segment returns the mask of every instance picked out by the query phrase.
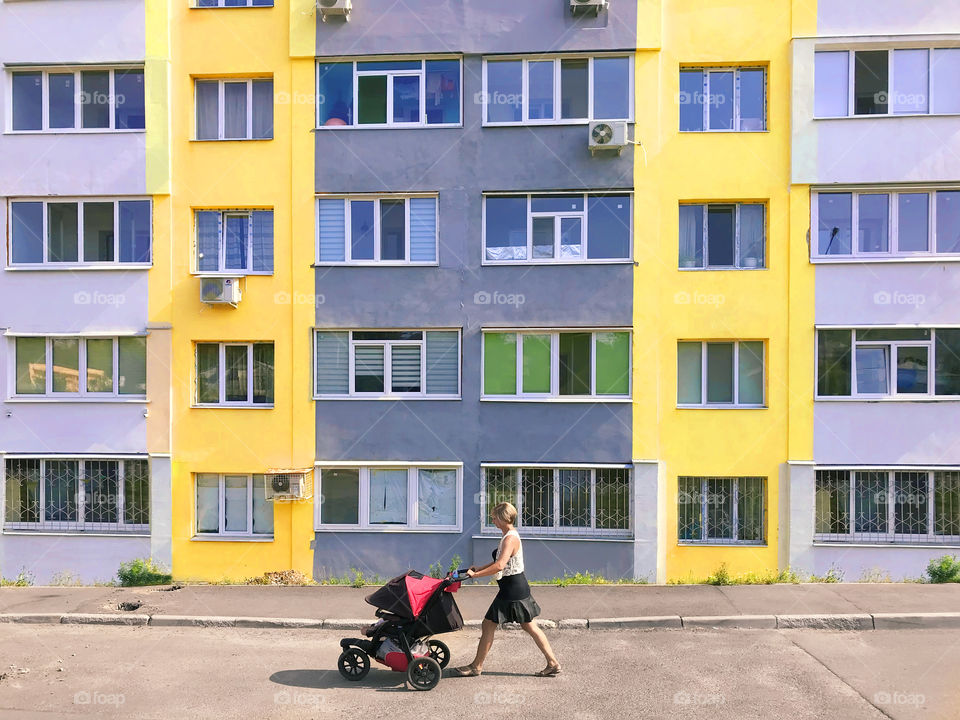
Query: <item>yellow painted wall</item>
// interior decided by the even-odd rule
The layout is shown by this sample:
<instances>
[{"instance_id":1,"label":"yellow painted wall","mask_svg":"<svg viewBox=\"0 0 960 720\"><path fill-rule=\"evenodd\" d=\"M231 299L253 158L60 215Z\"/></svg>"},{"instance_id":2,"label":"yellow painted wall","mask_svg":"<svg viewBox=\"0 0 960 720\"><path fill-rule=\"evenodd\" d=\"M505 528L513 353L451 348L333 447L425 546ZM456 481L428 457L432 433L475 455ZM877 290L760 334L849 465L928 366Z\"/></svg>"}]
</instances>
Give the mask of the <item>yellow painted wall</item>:
<instances>
[{"instance_id":1,"label":"yellow painted wall","mask_svg":"<svg viewBox=\"0 0 960 720\"><path fill-rule=\"evenodd\" d=\"M262 473L272 468L309 468L314 464L315 419L309 379L310 331L314 321L312 261L314 256L313 203L313 5L299 0L278 0L274 8L193 9L186 2L173 4L170 14L170 69L172 188L169 205L171 245L170 315L173 323L172 412L173 436L173 574L177 579L238 580L264 572L294 568L309 574L312 566L312 501L276 504L274 541L193 541L195 522L195 473ZM206 208L272 208L274 212L274 273L270 276L251 276L240 282L243 296L238 308L209 306L199 302L200 280L190 273L194 246L194 210ZM195 368L194 344L203 341L273 341L275 350L275 406L271 409L224 409L192 408ZM193 80L197 77L274 77L274 139L267 141L194 142Z\"/></svg>"},{"instance_id":2,"label":"yellow painted wall","mask_svg":"<svg viewBox=\"0 0 960 720\"><path fill-rule=\"evenodd\" d=\"M792 28L792 0L744 0L706 3L696 0L663 0L662 49L637 52L637 139L644 144L636 149L637 247L635 286L636 363L634 429L636 458L661 460L661 559L658 580L704 577L725 562L732 573L777 568L778 473L788 458L791 389L796 402L813 404L806 387L790 387L792 358L802 370L813 350L789 345L790 304L813 307L812 272L791 271L792 263L808 264L802 252L791 246L791 228L801 224L805 211L792 212L790 185L790 43ZM725 547L679 546L677 542L677 477L684 475L767 477L767 545L763 547ZM766 339L766 410L676 409L676 342L680 340ZM681 201L725 202L750 200L767 202L767 269L752 271L678 271L678 206ZM679 67L694 65L764 65L767 69L767 133L679 133ZM810 458L810 450L800 441L795 459Z\"/></svg>"}]
</instances>

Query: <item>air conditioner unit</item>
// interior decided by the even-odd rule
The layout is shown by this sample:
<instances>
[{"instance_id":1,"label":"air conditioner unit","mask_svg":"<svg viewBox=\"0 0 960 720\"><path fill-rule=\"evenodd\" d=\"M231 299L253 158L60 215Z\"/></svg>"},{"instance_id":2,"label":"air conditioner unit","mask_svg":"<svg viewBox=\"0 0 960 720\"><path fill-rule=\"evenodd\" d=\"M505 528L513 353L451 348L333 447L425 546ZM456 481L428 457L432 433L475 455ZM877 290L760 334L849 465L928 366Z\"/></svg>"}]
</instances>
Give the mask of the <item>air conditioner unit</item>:
<instances>
[{"instance_id":1,"label":"air conditioner unit","mask_svg":"<svg viewBox=\"0 0 960 720\"><path fill-rule=\"evenodd\" d=\"M320 12L322 21L326 22L329 16L336 15L343 16L346 21L349 21L350 12L352 8L352 0L316 0L316 4L317 8Z\"/></svg>"},{"instance_id":2,"label":"air conditioner unit","mask_svg":"<svg viewBox=\"0 0 960 720\"><path fill-rule=\"evenodd\" d=\"M241 301L240 278L236 277L201 277L201 301L209 304L229 304L235 307Z\"/></svg>"},{"instance_id":3,"label":"air conditioner unit","mask_svg":"<svg viewBox=\"0 0 960 720\"><path fill-rule=\"evenodd\" d=\"M597 15L603 10L608 9L608 0L569 0L570 9L574 15L590 13Z\"/></svg>"},{"instance_id":4,"label":"air conditioner unit","mask_svg":"<svg viewBox=\"0 0 960 720\"><path fill-rule=\"evenodd\" d=\"M589 135L588 146L591 153L614 151L618 153L628 144L627 137L627 121L594 121L589 123Z\"/></svg>"},{"instance_id":5,"label":"air conditioner unit","mask_svg":"<svg viewBox=\"0 0 960 720\"><path fill-rule=\"evenodd\" d=\"M265 474L265 496L267 500L281 500L308 499L313 496L312 470L278 470Z\"/></svg>"}]
</instances>

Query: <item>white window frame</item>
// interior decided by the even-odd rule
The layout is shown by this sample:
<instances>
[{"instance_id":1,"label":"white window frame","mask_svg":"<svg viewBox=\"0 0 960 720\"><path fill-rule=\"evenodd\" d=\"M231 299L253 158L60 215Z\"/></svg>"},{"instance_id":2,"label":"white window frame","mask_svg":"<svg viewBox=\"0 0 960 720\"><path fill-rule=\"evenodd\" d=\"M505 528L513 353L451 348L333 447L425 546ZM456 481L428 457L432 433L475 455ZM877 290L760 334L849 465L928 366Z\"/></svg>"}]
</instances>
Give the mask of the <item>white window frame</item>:
<instances>
[{"instance_id":1,"label":"white window frame","mask_svg":"<svg viewBox=\"0 0 960 720\"><path fill-rule=\"evenodd\" d=\"M316 229L315 256L315 266L341 266L345 265L366 266L439 266L439 201L438 194L426 194L409 194L397 195L385 194L367 195L361 194L333 195L319 194L315 203L315 225ZM434 261L414 261L410 259L410 200L418 198L435 200L435 225L437 229L434 239ZM344 261L320 260L320 237L319 200L344 200ZM381 260L381 223L380 204L382 200L404 201L405 223L405 260ZM352 259L352 231L351 214L353 201L374 201L374 259Z\"/></svg>"},{"instance_id":2,"label":"white window frame","mask_svg":"<svg viewBox=\"0 0 960 720\"><path fill-rule=\"evenodd\" d=\"M52 270L99 269L131 269L152 267L153 237L153 211L152 198L139 196L125 197L53 197L17 197L9 198L7 204L8 229L7 234L7 257L6 270L30 269ZM12 204L39 202L43 204L42 232L43 254L44 260L39 263L13 263ZM150 260L146 262L120 262L120 202L134 202L145 201L150 203ZM112 203L114 207L114 261L84 260L84 204L89 203L108 203ZM49 260L49 211L47 206L51 204L77 203L78 209L78 262L58 262Z\"/></svg>"},{"instance_id":3,"label":"white window frame","mask_svg":"<svg viewBox=\"0 0 960 720\"><path fill-rule=\"evenodd\" d=\"M815 401L837 402L888 401L958 402L960 395L936 394L936 332L938 328L951 329L959 327L955 325L939 325L935 327L911 325L888 325L845 327L819 325L815 327L814 366L814 381ZM819 351L820 331L841 330L851 332L851 374L850 383L851 393L847 395L819 395ZM888 347L888 385L890 392L883 394L857 394L857 370L856 351L858 347L879 347ZM927 393L901 393L897 391L896 351L898 347L928 347ZM898 340L894 341L874 340L856 340L857 330L885 330L930 330L930 340Z\"/></svg>"},{"instance_id":4,"label":"white window frame","mask_svg":"<svg viewBox=\"0 0 960 720\"><path fill-rule=\"evenodd\" d=\"M960 547L960 535L936 535L933 531L935 523L935 473L940 472L960 472L960 467L942 466L938 467L922 466L819 466L815 467L814 494L816 490L816 471L841 471L847 473L849 497L848 517L849 531L843 539L837 538L843 533L816 533L814 524L813 540L815 544L837 544L844 545L852 543L873 544L894 544L906 547L928 546L945 547ZM897 472L927 473L927 508L926 521L928 532L924 534L894 533L896 516L895 511L895 476ZM887 476L886 486L887 502L886 520L888 533L856 532L856 493L855 472L884 472Z\"/></svg>"},{"instance_id":5,"label":"white window frame","mask_svg":"<svg viewBox=\"0 0 960 720\"><path fill-rule=\"evenodd\" d=\"M147 401L147 395L119 393L119 338L148 337L144 334L101 334L51 333L43 334L21 333L6 333L10 339L9 346L8 394L7 401L99 402L126 402L143 403ZM45 342L46 369L45 374L45 392L41 394L18 394L16 390L16 340L20 338L43 338ZM113 392L87 392L87 340L112 340L113 368ZM53 340L72 340L78 340L78 357L79 393L53 392ZM145 364L150 364L145 356Z\"/></svg>"},{"instance_id":6,"label":"white window frame","mask_svg":"<svg viewBox=\"0 0 960 720\"><path fill-rule=\"evenodd\" d=\"M269 5L259 5L253 4L253 0L245 0L245 5L226 5L224 0L217 0L217 4L213 5L200 5L194 0L191 5L191 9L199 9L203 10L210 9L233 9L238 8L242 9L247 8L271 8L275 6L274 0L271 0Z\"/></svg>"},{"instance_id":7,"label":"white window frame","mask_svg":"<svg viewBox=\"0 0 960 720\"><path fill-rule=\"evenodd\" d=\"M314 504L314 530L318 532L332 531L337 532L381 532L458 533L462 532L463 490L463 462L424 462L352 461L343 462L331 461L319 461L315 463L319 485L315 496L317 500ZM407 470L407 521L406 525L369 523L369 486L371 470ZM456 525L420 525L419 520L419 472L421 470L454 470L456 474ZM321 524L323 471L335 469L359 470L358 495L358 524Z\"/></svg>"},{"instance_id":8,"label":"white window frame","mask_svg":"<svg viewBox=\"0 0 960 720\"><path fill-rule=\"evenodd\" d=\"M274 212L273 208L253 209L238 209L198 208L194 210L192 267L191 273L203 277L232 277L252 275L274 275L273 270L253 270L254 241L253 232L253 212ZM218 242L218 270L199 270L199 240L197 212L214 212L219 213L220 232ZM227 217L245 217L247 222L246 239L246 268L226 269L226 245ZM274 244L273 237L270 244Z\"/></svg>"},{"instance_id":9,"label":"white window frame","mask_svg":"<svg viewBox=\"0 0 960 720\"><path fill-rule=\"evenodd\" d=\"M768 215L767 204L763 202L733 201L731 202L680 202L680 208L685 206L692 207L701 206L703 210L702 217L702 233L701 240L704 260L702 265L686 267L680 265L679 270L686 271L747 270L767 270L767 225ZM734 263L730 265L710 265L709 260L709 235L708 222L709 212L710 208L730 207L734 208ZM763 208L763 233L762 242L763 252L762 263L754 267L741 265L741 209L744 205L759 206Z\"/></svg>"},{"instance_id":10,"label":"white window frame","mask_svg":"<svg viewBox=\"0 0 960 720\"><path fill-rule=\"evenodd\" d=\"M632 398L633 350L633 333L631 328L566 328L558 330L550 329L516 328L483 328L481 332L482 338L480 353L481 401L512 402L582 402L605 403L630 402ZM566 333L591 333L591 395L559 395L559 335ZM596 351L597 335L601 333L627 333L629 342L628 363L628 392L624 395L596 394ZM487 394L484 386L485 354L485 336L489 333L504 333L516 335L516 393L512 395ZM551 389L549 393L523 393L523 335L549 335L551 339L550 351L551 355Z\"/></svg>"},{"instance_id":11,"label":"white window frame","mask_svg":"<svg viewBox=\"0 0 960 720\"><path fill-rule=\"evenodd\" d=\"M633 510L635 495L634 468L633 464L599 463L481 463L480 522L481 534L499 534L499 530L491 524L487 504L487 469L508 469L516 472L516 480L517 492L512 504L517 508L518 514L516 525L526 536L533 536L590 538L594 537L615 538L632 538L634 533L634 514ZM621 469L628 471L628 529L605 529L596 527L596 470ZM590 514L591 522L589 527L566 527L560 525L560 493L559 474L560 470L590 470L591 498ZM523 491L521 470L551 470L553 474L553 483L552 516L555 522L549 527L531 527L522 525L522 505Z\"/></svg>"},{"instance_id":12,"label":"white window frame","mask_svg":"<svg viewBox=\"0 0 960 720\"><path fill-rule=\"evenodd\" d=\"M274 77L269 77L236 78L204 77L193 77L194 99L193 126L191 138L194 142L201 142L268 141L274 139L273 135L269 138L253 138L253 117L254 109L253 82L274 82ZM199 106L197 100L197 82L218 82L218 138L197 138ZM225 120L225 87L226 83L235 84L246 83L246 132L244 137L234 138L228 138L224 136ZM276 110L274 101L272 111ZM274 135L277 130L274 126Z\"/></svg>"},{"instance_id":13,"label":"white window frame","mask_svg":"<svg viewBox=\"0 0 960 720\"><path fill-rule=\"evenodd\" d=\"M253 402L254 390L253 349L255 344L267 344L274 345L274 352L276 352L275 342L271 341L241 342L226 341L222 342L214 341L194 341L194 377L193 400L191 407L198 408L217 408L232 407L262 409L270 409L274 408L274 403L257 403ZM226 363L225 356L227 346L234 347L245 347L247 352L247 400L241 401L226 401L225 376ZM202 403L198 401L199 377L199 356L198 351L201 344L218 346L218 377L219 401L215 403ZM274 384L276 384L276 355L274 355Z\"/></svg>"},{"instance_id":14,"label":"white window frame","mask_svg":"<svg viewBox=\"0 0 960 720\"><path fill-rule=\"evenodd\" d=\"M710 132L715 133L748 132L768 132L768 79L769 71L768 67L760 65L735 65L733 66L713 66L709 67L695 66L682 66L679 72L690 72L699 71L702 75L702 97L706 100L702 104L703 115L702 120L703 126L702 130L680 130L681 133L697 133ZM764 111L763 120L763 128L758 130L741 129L741 83L740 74L742 70L763 72L764 87L763 104ZM733 128L710 128L710 76L714 73L734 73L734 97Z\"/></svg>"},{"instance_id":15,"label":"white window frame","mask_svg":"<svg viewBox=\"0 0 960 720\"><path fill-rule=\"evenodd\" d=\"M316 129L324 131L350 129L442 128L463 127L463 57L459 55L423 55L414 57L408 56L373 56L358 58L318 58L315 64L315 85L317 96L321 96L319 67L324 64L343 63L352 63L352 105L351 110L352 124L328 126L320 123L320 104L316 103L315 120ZM425 62L435 60L458 60L460 75L459 86L460 106L459 111L460 121L456 123L426 123L426 73ZM358 123L358 80L360 76L387 76L386 103L386 123ZM393 78L404 77L419 77L420 122L393 122ZM413 62L420 61L420 70L358 70L358 63L371 62Z\"/></svg>"},{"instance_id":16,"label":"white window frame","mask_svg":"<svg viewBox=\"0 0 960 720\"><path fill-rule=\"evenodd\" d=\"M692 475L683 477L692 478L700 481L701 538L697 539L680 539L678 531L677 546L731 546L764 547L768 545L767 537L769 530L768 524L769 506L769 478L765 476L707 476ZM754 479L761 478L763 497L761 523L764 537L760 540L742 540L737 537L740 533L739 501L741 479ZM710 500L707 488L710 480L731 480L731 539L711 534L708 521Z\"/></svg>"},{"instance_id":17,"label":"white window frame","mask_svg":"<svg viewBox=\"0 0 960 720\"><path fill-rule=\"evenodd\" d=\"M680 339L677 343L699 343L701 347L701 403L683 403L677 402L677 408L704 409L766 409L767 369L768 356L766 340L759 339L755 340L744 339L730 340L688 340ZM707 349L710 344L733 344L733 402L727 403L707 402L708 381ZM760 342L763 347L763 380L762 384L763 396L761 403L739 403L739 376L740 344L744 342Z\"/></svg>"},{"instance_id":18,"label":"white window frame","mask_svg":"<svg viewBox=\"0 0 960 720\"><path fill-rule=\"evenodd\" d=\"M484 193L482 200L482 213L481 234L482 242L481 265L530 265L599 264L625 264L633 262L633 221L628 228L629 238L627 256L622 258L590 258L588 245L589 227L589 201L591 197L617 195L625 195L630 203L630 217L633 218L633 191L612 189L601 192L573 192L569 193L556 191L529 193L512 193L508 192ZM527 259L496 260L487 258L486 234L487 214L487 199L491 198L527 196L526 224L527 238L526 249ZM546 217L562 218L577 217L581 218L581 258L560 257L561 222L555 222L554 258L533 258L533 218ZM533 212L532 207L532 198L548 196L576 196L582 199L583 211Z\"/></svg>"},{"instance_id":19,"label":"white window frame","mask_svg":"<svg viewBox=\"0 0 960 720\"><path fill-rule=\"evenodd\" d=\"M317 394L315 380L313 400L336 399L366 400L375 399L459 400L462 393L462 332L460 328L353 328L349 329L335 328L315 328L313 342L313 369L315 379L317 364L315 336L317 332L349 332L348 341L348 374L349 389L347 394ZM430 332L456 332L458 336L458 390L456 394L426 393L426 335ZM358 346L384 345L384 392L380 393L355 392L355 349ZM417 393L396 393L391 391L392 383L392 362L391 347L396 346L420 346L421 370L421 391ZM358 332L421 332L421 340L355 340L353 335Z\"/></svg>"},{"instance_id":20,"label":"white window frame","mask_svg":"<svg viewBox=\"0 0 960 720\"><path fill-rule=\"evenodd\" d=\"M96 533L127 535L150 535L150 524L125 523L126 492L125 483L125 460L147 460L148 474L148 486L152 490L152 469L147 455L93 455L83 454L62 456L45 454L8 454L0 456L0 477L6 482L6 462L10 460L37 460L41 461L38 494L38 522L7 522L4 508L2 528L4 532L12 531L64 532L81 534ZM117 523L85 522L86 498L86 489L84 479L86 475L86 461L115 461L118 465ZM46 520L44 516L46 505L46 462L51 460L78 462L77 522ZM153 500L152 496L148 496L148 509ZM5 494L0 500L0 505L5 504Z\"/></svg>"},{"instance_id":21,"label":"white window frame","mask_svg":"<svg viewBox=\"0 0 960 720\"><path fill-rule=\"evenodd\" d=\"M836 116L821 116L813 115L813 120L832 120L846 118L862 119L892 117L917 117L958 115L959 113L934 113L935 85L933 69L935 50L955 49L955 46L938 46L932 45L919 47L905 46L859 47L855 48L824 45L816 48L814 53L827 52L843 52L847 53L848 83L846 98L847 110L846 115ZM927 50L928 112L893 113L891 99L894 84L894 54L895 50ZM855 114L855 71L856 67L855 52L888 51L888 84L886 89L888 100L886 113Z\"/></svg>"},{"instance_id":22,"label":"white window frame","mask_svg":"<svg viewBox=\"0 0 960 720\"><path fill-rule=\"evenodd\" d=\"M620 53L597 53L588 55L580 54L508 55L483 58L482 66L483 106L482 110L483 126L565 125L585 125L598 119L594 117L594 59L627 58L629 70L628 85L628 116L624 118L601 118L600 120L614 122L619 121L634 122L634 99L635 69L632 55ZM488 82L488 62L522 61L522 117L521 121L498 122L489 120L487 111L490 94ZM586 118L561 118L561 60L588 59L588 82L587 89L588 113ZM529 62L553 61L553 118L537 119L529 119Z\"/></svg>"},{"instance_id":23,"label":"white window frame","mask_svg":"<svg viewBox=\"0 0 960 720\"><path fill-rule=\"evenodd\" d=\"M942 253L936 251L937 235L937 193L941 191L948 192L960 192L960 187L918 186L914 188L903 186L875 187L868 188L836 186L813 188L811 192L811 229L810 256L813 263L836 263L897 261L960 262L960 253ZM819 198L820 194L851 194L851 254L821 254L819 246ZM861 195L888 194L888 252L864 252L859 250L859 199ZM924 194L928 195L927 251L900 251L899 246L899 195L904 194Z\"/></svg>"},{"instance_id":24,"label":"white window frame","mask_svg":"<svg viewBox=\"0 0 960 720\"><path fill-rule=\"evenodd\" d=\"M255 490L253 483L253 476L260 473L220 473L194 472L193 477L194 501L193 506L193 528L192 539L197 540L216 538L247 539L270 541L274 539L276 529L274 526L274 533L253 533L253 494ZM199 532L197 525L197 503L198 475L218 475L218 513L219 527L217 532ZM235 477L245 477L247 482L247 489L246 508L247 512L246 523L247 531L227 531L225 513L225 480L226 476Z\"/></svg>"},{"instance_id":25,"label":"white window frame","mask_svg":"<svg viewBox=\"0 0 960 720\"><path fill-rule=\"evenodd\" d=\"M145 70L144 65L69 65L60 67L7 66L5 96L8 100L5 120L6 132L10 134L36 134L40 133L59 134L136 133L145 133L147 128L116 128L116 107L115 76L116 72ZM73 73L75 91L78 97L82 90L81 75L83 71L94 72L109 72L109 126L105 128L82 128L82 105L75 97L74 108L74 128L49 128L49 75ZM41 103L42 123L40 130L13 130L13 73L42 72L42 96ZM144 91L145 111L149 110L149 101L145 87ZM144 85L146 85L146 75L144 71Z\"/></svg>"}]
</instances>

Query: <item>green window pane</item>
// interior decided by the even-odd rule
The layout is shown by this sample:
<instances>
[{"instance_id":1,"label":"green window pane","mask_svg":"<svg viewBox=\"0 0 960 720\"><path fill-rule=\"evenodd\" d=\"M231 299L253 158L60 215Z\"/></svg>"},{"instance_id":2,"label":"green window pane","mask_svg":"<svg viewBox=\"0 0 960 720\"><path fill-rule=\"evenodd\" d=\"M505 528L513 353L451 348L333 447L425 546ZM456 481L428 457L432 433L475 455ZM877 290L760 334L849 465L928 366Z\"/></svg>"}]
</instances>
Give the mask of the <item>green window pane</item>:
<instances>
[{"instance_id":1,"label":"green window pane","mask_svg":"<svg viewBox=\"0 0 960 720\"><path fill-rule=\"evenodd\" d=\"M44 394L46 387L46 339L41 337L21 337L16 339L16 394Z\"/></svg>"},{"instance_id":2,"label":"green window pane","mask_svg":"<svg viewBox=\"0 0 960 720\"><path fill-rule=\"evenodd\" d=\"M359 124L385 124L387 119L387 76L359 76L357 80L358 94L358 118Z\"/></svg>"},{"instance_id":3,"label":"green window pane","mask_svg":"<svg viewBox=\"0 0 960 720\"><path fill-rule=\"evenodd\" d=\"M111 393L113 389L113 339L87 339L86 344L86 372L87 392L104 392Z\"/></svg>"},{"instance_id":4,"label":"green window pane","mask_svg":"<svg viewBox=\"0 0 960 720\"><path fill-rule=\"evenodd\" d=\"M730 403L734 402L733 391L733 343L707 343L707 403Z\"/></svg>"},{"instance_id":5,"label":"green window pane","mask_svg":"<svg viewBox=\"0 0 960 720\"><path fill-rule=\"evenodd\" d=\"M592 333L559 333L559 395L591 395L591 351Z\"/></svg>"},{"instance_id":6,"label":"green window pane","mask_svg":"<svg viewBox=\"0 0 960 720\"><path fill-rule=\"evenodd\" d=\"M196 345L197 361L196 388L197 392L197 403L218 403L220 399L219 390L219 346L214 343L202 343Z\"/></svg>"},{"instance_id":7,"label":"green window pane","mask_svg":"<svg viewBox=\"0 0 960 720\"><path fill-rule=\"evenodd\" d=\"M52 347L53 371L53 392L79 393L79 338L54 338L51 343Z\"/></svg>"},{"instance_id":8,"label":"green window pane","mask_svg":"<svg viewBox=\"0 0 960 720\"><path fill-rule=\"evenodd\" d=\"M702 400L701 388L702 366L702 344L698 342L678 342L678 404L700 404Z\"/></svg>"},{"instance_id":9,"label":"green window pane","mask_svg":"<svg viewBox=\"0 0 960 720\"><path fill-rule=\"evenodd\" d=\"M78 262L78 203L48 203L48 262Z\"/></svg>"},{"instance_id":10,"label":"green window pane","mask_svg":"<svg viewBox=\"0 0 960 720\"><path fill-rule=\"evenodd\" d=\"M960 329L936 329L936 343L934 352L935 364L935 394L940 395L960 395Z\"/></svg>"},{"instance_id":11,"label":"green window pane","mask_svg":"<svg viewBox=\"0 0 960 720\"><path fill-rule=\"evenodd\" d=\"M596 394L628 395L630 384L629 370L630 362L630 334L625 332L598 332L596 336Z\"/></svg>"},{"instance_id":12,"label":"green window pane","mask_svg":"<svg viewBox=\"0 0 960 720\"><path fill-rule=\"evenodd\" d=\"M224 373L225 401L230 402L249 402L247 379L248 367L248 350L246 345L227 345L224 349Z\"/></svg>"},{"instance_id":13,"label":"green window pane","mask_svg":"<svg viewBox=\"0 0 960 720\"><path fill-rule=\"evenodd\" d=\"M118 389L120 394L146 395L146 337L124 337L118 339Z\"/></svg>"},{"instance_id":14,"label":"green window pane","mask_svg":"<svg viewBox=\"0 0 960 720\"><path fill-rule=\"evenodd\" d=\"M551 389L551 335L522 335L523 393L549 393Z\"/></svg>"},{"instance_id":15,"label":"green window pane","mask_svg":"<svg viewBox=\"0 0 960 720\"><path fill-rule=\"evenodd\" d=\"M764 374L763 370L764 354L763 342L756 341L739 343L739 404L762 404L764 392Z\"/></svg>"},{"instance_id":16,"label":"green window pane","mask_svg":"<svg viewBox=\"0 0 960 720\"><path fill-rule=\"evenodd\" d=\"M517 391L517 366L516 349L517 337L516 333L485 333L483 337L484 350L483 393L489 395L515 395Z\"/></svg>"},{"instance_id":17,"label":"green window pane","mask_svg":"<svg viewBox=\"0 0 960 720\"><path fill-rule=\"evenodd\" d=\"M851 332L847 330L820 330L818 334L818 347L817 368L818 380L817 393L822 396L847 396L851 394Z\"/></svg>"},{"instance_id":18,"label":"green window pane","mask_svg":"<svg viewBox=\"0 0 960 720\"><path fill-rule=\"evenodd\" d=\"M87 202L83 204L84 218L84 244L83 259L87 262L109 262L114 260L114 202Z\"/></svg>"}]
</instances>

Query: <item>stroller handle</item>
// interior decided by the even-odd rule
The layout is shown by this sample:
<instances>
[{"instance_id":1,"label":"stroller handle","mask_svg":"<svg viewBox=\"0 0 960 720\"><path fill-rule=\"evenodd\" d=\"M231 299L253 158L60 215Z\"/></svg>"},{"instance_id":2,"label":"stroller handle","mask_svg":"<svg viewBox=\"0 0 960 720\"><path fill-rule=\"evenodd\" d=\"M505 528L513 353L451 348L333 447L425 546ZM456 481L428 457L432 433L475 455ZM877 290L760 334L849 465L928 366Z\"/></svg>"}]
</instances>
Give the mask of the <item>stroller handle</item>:
<instances>
[{"instance_id":1,"label":"stroller handle","mask_svg":"<svg viewBox=\"0 0 960 720\"><path fill-rule=\"evenodd\" d=\"M458 582L462 582L466 580L471 579L467 574L469 568L462 568L449 573L446 578L449 582L453 583Z\"/></svg>"}]
</instances>

